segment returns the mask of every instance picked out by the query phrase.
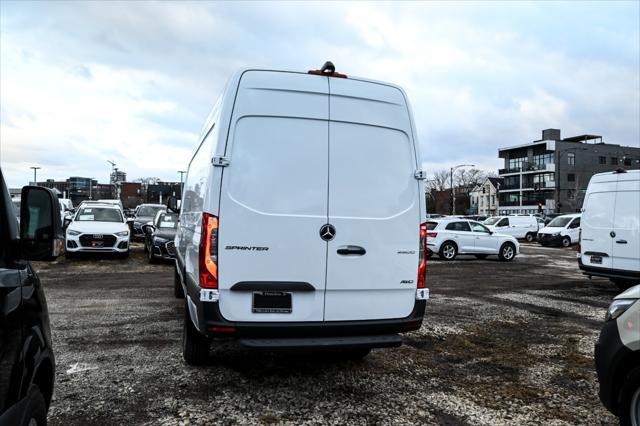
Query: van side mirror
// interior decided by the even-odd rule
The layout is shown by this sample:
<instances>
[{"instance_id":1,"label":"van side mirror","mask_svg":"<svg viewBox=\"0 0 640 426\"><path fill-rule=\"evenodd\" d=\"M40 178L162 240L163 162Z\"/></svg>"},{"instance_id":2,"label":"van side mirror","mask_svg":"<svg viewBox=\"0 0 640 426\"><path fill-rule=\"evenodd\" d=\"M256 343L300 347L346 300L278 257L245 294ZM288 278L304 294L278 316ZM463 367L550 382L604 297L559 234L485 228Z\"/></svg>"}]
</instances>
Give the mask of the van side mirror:
<instances>
[{"instance_id":1,"label":"van side mirror","mask_svg":"<svg viewBox=\"0 0 640 426\"><path fill-rule=\"evenodd\" d=\"M20 248L22 256L28 260L53 260L64 253L64 237L59 209L59 202L57 197L51 189L34 186L24 186L21 194L20 221Z\"/></svg>"},{"instance_id":2,"label":"van side mirror","mask_svg":"<svg viewBox=\"0 0 640 426\"><path fill-rule=\"evenodd\" d=\"M180 210L178 206L178 201L176 197L174 196L170 196L167 201L167 210L174 213L180 213Z\"/></svg>"}]
</instances>

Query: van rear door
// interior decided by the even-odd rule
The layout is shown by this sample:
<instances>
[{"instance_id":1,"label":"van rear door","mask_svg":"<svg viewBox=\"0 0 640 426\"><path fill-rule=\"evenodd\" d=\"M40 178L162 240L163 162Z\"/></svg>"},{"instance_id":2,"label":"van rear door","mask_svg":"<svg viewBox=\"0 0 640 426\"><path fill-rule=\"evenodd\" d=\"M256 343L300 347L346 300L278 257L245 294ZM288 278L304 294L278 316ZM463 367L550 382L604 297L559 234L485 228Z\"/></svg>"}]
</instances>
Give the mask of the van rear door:
<instances>
[{"instance_id":1,"label":"van rear door","mask_svg":"<svg viewBox=\"0 0 640 426\"><path fill-rule=\"evenodd\" d=\"M335 229L335 237L328 242L325 317L326 321L400 318L409 315L414 307L418 264L420 215L419 182L414 176L417 165L410 115L403 93L395 87L350 79L330 78L329 82L330 92L329 153L329 200L328 221Z\"/></svg>"},{"instance_id":2,"label":"van rear door","mask_svg":"<svg viewBox=\"0 0 640 426\"><path fill-rule=\"evenodd\" d=\"M613 224L613 231L616 237L612 237L612 268L615 270L620 270L640 272L640 182L638 173L619 173L618 177L615 206L615 212Z\"/></svg>"},{"instance_id":3,"label":"van rear door","mask_svg":"<svg viewBox=\"0 0 640 426\"><path fill-rule=\"evenodd\" d=\"M232 321L323 321L327 243L320 238L319 230L327 221L328 147L328 78L293 73L258 71L246 71L241 78L232 116L226 151L230 164L224 168L221 187L219 229L219 272L220 310L225 319ZM281 309L290 296L291 311ZM269 306L275 307L279 312L270 311Z\"/></svg>"},{"instance_id":4,"label":"van rear door","mask_svg":"<svg viewBox=\"0 0 640 426\"><path fill-rule=\"evenodd\" d=\"M584 206L581 223L582 230L581 243L581 260L584 265L611 271L613 254L612 252L613 242L612 234L618 174L603 175L596 175L589 184Z\"/></svg>"}]
</instances>

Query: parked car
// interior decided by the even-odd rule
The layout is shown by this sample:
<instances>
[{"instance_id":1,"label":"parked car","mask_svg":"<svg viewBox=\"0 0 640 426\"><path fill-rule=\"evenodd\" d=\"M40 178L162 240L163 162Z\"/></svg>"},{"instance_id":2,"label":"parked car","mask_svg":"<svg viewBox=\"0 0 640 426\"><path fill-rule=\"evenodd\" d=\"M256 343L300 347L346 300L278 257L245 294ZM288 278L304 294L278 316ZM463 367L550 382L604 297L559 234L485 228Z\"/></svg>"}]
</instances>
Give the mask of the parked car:
<instances>
[{"instance_id":1,"label":"parked car","mask_svg":"<svg viewBox=\"0 0 640 426\"><path fill-rule=\"evenodd\" d=\"M121 200L117 199L100 199L96 201L99 203L106 204L110 204L118 206L124 213L124 208L122 203Z\"/></svg>"},{"instance_id":2,"label":"parked car","mask_svg":"<svg viewBox=\"0 0 640 426\"><path fill-rule=\"evenodd\" d=\"M36 271L30 264L29 260L48 261L54 259L63 253L64 247L57 197L50 189L41 187L23 187L21 196L20 227L14 213L14 207L0 169L0 425L45 425L48 408L53 394L55 365L47 304L42 285Z\"/></svg>"},{"instance_id":3,"label":"parked car","mask_svg":"<svg viewBox=\"0 0 640 426\"><path fill-rule=\"evenodd\" d=\"M615 297L606 314L606 320L595 347L595 361L599 384L599 395L602 402L607 409L619 417L621 425L640 425L640 320L640 286L635 286Z\"/></svg>"},{"instance_id":4,"label":"parked car","mask_svg":"<svg viewBox=\"0 0 640 426\"><path fill-rule=\"evenodd\" d=\"M561 213L548 213L550 214L546 214L543 219L545 227L548 223L549 223L554 219L559 216L564 215Z\"/></svg>"},{"instance_id":5,"label":"parked car","mask_svg":"<svg viewBox=\"0 0 640 426\"><path fill-rule=\"evenodd\" d=\"M583 207L579 253L579 266L585 275L607 277L622 290L640 282L640 170L621 171L595 174L590 181L585 196Z\"/></svg>"},{"instance_id":6,"label":"parked car","mask_svg":"<svg viewBox=\"0 0 640 426\"><path fill-rule=\"evenodd\" d=\"M481 223L462 219L454 219L449 218L428 221L426 225L427 231L427 257L436 254L443 260L454 260L458 254L471 254L482 260L490 255L497 255L502 261L512 261L519 252L519 244L516 238L508 235L495 233Z\"/></svg>"},{"instance_id":7,"label":"parked car","mask_svg":"<svg viewBox=\"0 0 640 426\"><path fill-rule=\"evenodd\" d=\"M397 333L419 329L428 295L426 287L424 171L416 170L421 158L406 94L397 86L337 74L329 62L320 70L307 73L255 70L245 70L234 75L213 110L188 169L176 241L176 292L186 294L183 355L188 364L200 364L206 359L212 336L236 337L245 347L271 349L320 347L339 348L356 357L365 357L371 348L399 346L403 342ZM177 210L177 199L169 197L170 211Z\"/></svg>"},{"instance_id":8,"label":"parked car","mask_svg":"<svg viewBox=\"0 0 640 426\"><path fill-rule=\"evenodd\" d=\"M581 214L577 213L578 214L572 214L559 216L554 219L547 225L538 231L537 238L538 242L543 246L554 245L560 245L564 247L568 247L579 242L580 232Z\"/></svg>"},{"instance_id":9,"label":"parked car","mask_svg":"<svg viewBox=\"0 0 640 426\"><path fill-rule=\"evenodd\" d=\"M144 241L145 237L145 234L142 227L148 223L153 221L159 211L165 211L167 206L160 204L141 204L136 209L132 222L132 226L131 228L133 241Z\"/></svg>"},{"instance_id":10,"label":"parked car","mask_svg":"<svg viewBox=\"0 0 640 426\"><path fill-rule=\"evenodd\" d=\"M530 215L522 216L497 216L489 218L483 222L492 232L496 232L502 234L510 235L518 239L526 239L526 241L531 242L535 240L539 227L539 225L536 217Z\"/></svg>"},{"instance_id":11,"label":"parked car","mask_svg":"<svg viewBox=\"0 0 640 426\"><path fill-rule=\"evenodd\" d=\"M66 244L67 258L79 253L114 253L125 257L129 257L129 243L130 231L121 209L115 204L90 204L80 206L73 219L66 229Z\"/></svg>"},{"instance_id":12,"label":"parked car","mask_svg":"<svg viewBox=\"0 0 640 426\"><path fill-rule=\"evenodd\" d=\"M463 218L470 220L476 221L477 222L481 222L485 221L488 217L489 216L477 215L469 215L467 216L463 216Z\"/></svg>"},{"instance_id":13,"label":"parked car","mask_svg":"<svg viewBox=\"0 0 640 426\"><path fill-rule=\"evenodd\" d=\"M155 263L156 260L173 260L175 257L175 247L174 240L178 223L178 214L163 211L159 211L153 221L147 224L142 227L145 234L145 241L144 250L147 254L149 263Z\"/></svg>"}]
</instances>

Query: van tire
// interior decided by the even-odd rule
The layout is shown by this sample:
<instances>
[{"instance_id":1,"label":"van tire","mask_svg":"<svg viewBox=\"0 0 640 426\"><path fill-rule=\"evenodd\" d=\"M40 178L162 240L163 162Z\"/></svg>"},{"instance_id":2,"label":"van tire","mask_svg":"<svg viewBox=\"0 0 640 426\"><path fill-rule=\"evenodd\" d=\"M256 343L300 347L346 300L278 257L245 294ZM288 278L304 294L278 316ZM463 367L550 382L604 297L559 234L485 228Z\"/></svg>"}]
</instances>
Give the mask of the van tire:
<instances>
[{"instance_id":1,"label":"van tire","mask_svg":"<svg viewBox=\"0 0 640 426\"><path fill-rule=\"evenodd\" d=\"M441 245L439 253L439 257L444 260L449 261L454 260L457 255L458 250L457 246L454 242L450 241L446 241Z\"/></svg>"},{"instance_id":2,"label":"van tire","mask_svg":"<svg viewBox=\"0 0 640 426\"><path fill-rule=\"evenodd\" d=\"M516 249L514 244L510 242L506 242L501 246L499 251L498 256L501 261L511 261L515 258L516 254Z\"/></svg>"},{"instance_id":3,"label":"van tire","mask_svg":"<svg viewBox=\"0 0 640 426\"><path fill-rule=\"evenodd\" d=\"M181 281L180 276L177 270L178 269L174 267L174 296L179 299L185 298L184 292Z\"/></svg>"},{"instance_id":4,"label":"van tire","mask_svg":"<svg viewBox=\"0 0 640 426\"><path fill-rule=\"evenodd\" d=\"M562 246L566 248L566 247L570 247L571 243L571 239L568 237L566 236L562 238L561 242Z\"/></svg>"},{"instance_id":5,"label":"van tire","mask_svg":"<svg viewBox=\"0 0 640 426\"><path fill-rule=\"evenodd\" d=\"M624 291L628 289L636 284L634 281L630 280L618 279L613 279L613 278L609 280L618 287L619 290Z\"/></svg>"},{"instance_id":6,"label":"van tire","mask_svg":"<svg viewBox=\"0 0 640 426\"><path fill-rule=\"evenodd\" d=\"M31 385L27 396L27 400L24 409L24 418L22 419L21 426L29 426L33 425L32 419L37 426L46 426L47 422L46 417L47 411L45 399L40 389L37 385Z\"/></svg>"},{"instance_id":7,"label":"van tire","mask_svg":"<svg viewBox=\"0 0 640 426\"><path fill-rule=\"evenodd\" d=\"M633 419L637 425L640 420L637 416L638 405L640 404L640 367L636 367L629 372L621 385L618 412L620 423L622 425L631 425ZM632 402L634 406L633 409L637 411L632 419L631 413L632 407Z\"/></svg>"},{"instance_id":8,"label":"van tire","mask_svg":"<svg viewBox=\"0 0 640 426\"><path fill-rule=\"evenodd\" d=\"M532 232L526 234L525 238L527 242L533 242L535 238L535 236Z\"/></svg>"},{"instance_id":9,"label":"van tire","mask_svg":"<svg viewBox=\"0 0 640 426\"><path fill-rule=\"evenodd\" d=\"M183 329L183 358L188 365L197 366L205 364L208 358L210 345L210 340L201 334L195 327L192 322L187 303L185 300L184 326Z\"/></svg>"}]
</instances>

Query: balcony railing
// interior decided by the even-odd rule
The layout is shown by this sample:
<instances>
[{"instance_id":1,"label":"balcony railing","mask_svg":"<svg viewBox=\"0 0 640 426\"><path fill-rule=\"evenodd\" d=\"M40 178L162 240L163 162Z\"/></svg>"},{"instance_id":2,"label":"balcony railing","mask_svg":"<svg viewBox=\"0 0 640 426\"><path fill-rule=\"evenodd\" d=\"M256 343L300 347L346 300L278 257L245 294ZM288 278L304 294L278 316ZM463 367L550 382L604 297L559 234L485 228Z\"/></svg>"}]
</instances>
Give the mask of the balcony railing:
<instances>
[{"instance_id":1,"label":"balcony railing","mask_svg":"<svg viewBox=\"0 0 640 426\"><path fill-rule=\"evenodd\" d=\"M507 206L532 206L537 205L540 200L534 199L533 200L527 199L523 199L521 205L520 201L500 201L499 203L500 207Z\"/></svg>"},{"instance_id":2,"label":"balcony railing","mask_svg":"<svg viewBox=\"0 0 640 426\"><path fill-rule=\"evenodd\" d=\"M536 164L525 162L521 167L513 168L509 168L499 169L499 175L507 174L512 173L526 172L545 171L555 171L555 163L550 163Z\"/></svg>"}]
</instances>

